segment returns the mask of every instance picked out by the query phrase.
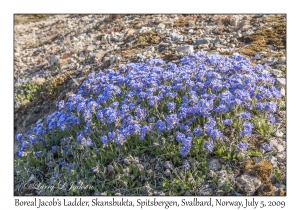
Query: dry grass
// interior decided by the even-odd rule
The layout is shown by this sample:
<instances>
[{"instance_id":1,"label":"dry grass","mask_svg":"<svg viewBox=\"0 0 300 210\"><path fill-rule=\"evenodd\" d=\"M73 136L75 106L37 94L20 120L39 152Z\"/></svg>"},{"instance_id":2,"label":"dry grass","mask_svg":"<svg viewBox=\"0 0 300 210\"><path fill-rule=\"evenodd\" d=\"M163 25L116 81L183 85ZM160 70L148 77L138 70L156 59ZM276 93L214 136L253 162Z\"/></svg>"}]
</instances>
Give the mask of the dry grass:
<instances>
[{"instance_id":1,"label":"dry grass","mask_svg":"<svg viewBox=\"0 0 300 210\"><path fill-rule=\"evenodd\" d=\"M14 17L14 24L17 25L22 24L26 24L30 23L37 22L44 20L45 20L51 16L54 16L50 14L15 14Z\"/></svg>"},{"instance_id":2,"label":"dry grass","mask_svg":"<svg viewBox=\"0 0 300 210\"><path fill-rule=\"evenodd\" d=\"M286 22L282 19L286 17L284 15L276 15L264 18L263 22L268 22L269 24L255 31L255 33L251 35L245 37L240 41L244 41L249 44L246 48L240 50L239 53L247 55L252 56L256 54L258 52L264 51L268 51L270 49L269 46L272 45L275 49L279 50L280 49L286 49Z\"/></svg>"}]
</instances>

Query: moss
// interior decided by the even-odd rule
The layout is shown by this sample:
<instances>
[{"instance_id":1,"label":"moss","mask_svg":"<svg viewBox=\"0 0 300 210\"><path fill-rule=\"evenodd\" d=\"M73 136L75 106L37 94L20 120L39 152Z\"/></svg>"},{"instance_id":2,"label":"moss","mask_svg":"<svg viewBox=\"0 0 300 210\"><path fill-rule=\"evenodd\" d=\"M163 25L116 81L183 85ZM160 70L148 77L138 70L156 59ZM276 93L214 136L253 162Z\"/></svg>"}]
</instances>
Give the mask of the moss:
<instances>
[{"instance_id":1,"label":"moss","mask_svg":"<svg viewBox=\"0 0 300 210\"><path fill-rule=\"evenodd\" d=\"M152 31L148 31L150 32L147 32L140 34L136 37L136 40L135 40L138 45L142 46L146 46L159 43L160 39L160 36L156 33Z\"/></svg>"},{"instance_id":2,"label":"moss","mask_svg":"<svg viewBox=\"0 0 300 210\"><path fill-rule=\"evenodd\" d=\"M279 196L284 196L285 194L284 190L281 188L279 188L278 193Z\"/></svg>"},{"instance_id":3,"label":"moss","mask_svg":"<svg viewBox=\"0 0 300 210\"><path fill-rule=\"evenodd\" d=\"M244 163L243 168L244 171L251 169L252 169L255 164L253 160L249 159L251 160L248 160Z\"/></svg>"},{"instance_id":4,"label":"moss","mask_svg":"<svg viewBox=\"0 0 300 210\"><path fill-rule=\"evenodd\" d=\"M273 169L272 163L270 161L266 160L262 160L262 161L257 164L256 164L252 167L251 174L255 176L260 179L263 183L268 183L270 181L270 177L272 173Z\"/></svg>"},{"instance_id":5,"label":"moss","mask_svg":"<svg viewBox=\"0 0 300 210\"><path fill-rule=\"evenodd\" d=\"M275 187L270 183L269 183L262 185L258 190L258 196L273 196L277 194L275 194L276 190L275 192Z\"/></svg>"},{"instance_id":6,"label":"moss","mask_svg":"<svg viewBox=\"0 0 300 210\"><path fill-rule=\"evenodd\" d=\"M238 51L239 53L245 55L250 56L254 56L256 53L257 52L252 49L247 47L248 48L241 49Z\"/></svg>"}]
</instances>

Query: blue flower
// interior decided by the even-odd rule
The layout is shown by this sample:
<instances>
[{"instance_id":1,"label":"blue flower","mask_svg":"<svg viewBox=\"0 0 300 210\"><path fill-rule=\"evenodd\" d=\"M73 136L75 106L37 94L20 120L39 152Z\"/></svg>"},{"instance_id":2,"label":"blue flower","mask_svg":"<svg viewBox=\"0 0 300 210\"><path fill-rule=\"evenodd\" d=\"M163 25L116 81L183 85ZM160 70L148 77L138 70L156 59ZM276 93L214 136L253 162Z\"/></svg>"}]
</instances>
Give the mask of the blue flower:
<instances>
[{"instance_id":1,"label":"blue flower","mask_svg":"<svg viewBox=\"0 0 300 210\"><path fill-rule=\"evenodd\" d=\"M183 157L186 157L189 152L191 147L189 146L182 146L180 149L180 151Z\"/></svg>"},{"instance_id":2,"label":"blue flower","mask_svg":"<svg viewBox=\"0 0 300 210\"><path fill-rule=\"evenodd\" d=\"M22 134L17 134L16 138L18 142L20 142L22 138Z\"/></svg>"},{"instance_id":3,"label":"blue flower","mask_svg":"<svg viewBox=\"0 0 300 210\"><path fill-rule=\"evenodd\" d=\"M231 120L233 119L227 119L223 121L223 125L231 125L233 121Z\"/></svg>"},{"instance_id":4,"label":"blue flower","mask_svg":"<svg viewBox=\"0 0 300 210\"><path fill-rule=\"evenodd\" d=\"M60 110L64 108L64 100L61 100L58 104L58 110Z\"/></svg>"},{"instance_id":5,"label":"blue flower","mask_svg":"<svg viewBox=\"0 0 300 210\"><path fill-rule=\"evenodd\" d=\"M214 148L213 141L209 141L204 143L204 147L206 148L209 153L211 153L212 152Z\"/></svg>"},{"instance_id":6,"label":"blue flower","mask_svg":"<svg viewBox=\"0 0 300 210\"><path fill-rule=\"evenodd\" d=\"M195 137L199 137L202 133L202 130L198 129L200 128L196 128L195 127L194 132Z\"/></svg>"},{"instance_id":7,"label":"blue flower","mask_svg":"<svg viewBox=\"0 0 300 210\"><path fill-rule=\"evenodd\" d=\"M263 144L263 146L262 144L260 148L265 152L269 152L271 149L270 145L268 144Z\"/></svg>"},{"instance_id":8,"label":"blue flower","mask_svg":"<svg viewBox=\"0 0 300 210\"><path fill-rule=\"evenodd\" d=\"M177 103L171 102L169 103L167 103L168 110L171 111L175 110L176 104Z\"/></svg>"},{"instance_id":9,"label":"blue flower","mask_svg":"<svg viewBox=\"0 0 300 210\"><path fill-rule=\"evenodd\" d=\"M274 124L275 122L275 118L272 114L268 114L267 113L266 118L269 122L270 124Z\"/></svg>"},{"instance_id":10,"label":"blue flower","mask_svg":"<svg viewBox=\"0 0 300 210\"><path fill-rule=\"evenodd\" d=\"M185 170L189 170L190 169L190 165L188 161L184 161L182 166Z\"/></svg>"},{"instance_id":11,"label":"blue flower","mask_svg":"<svg viewBox=\"0 0 300 210\"><path fill-rule=\"evenodd\" d=\"M223 137L223 133L219 130L218 129L214 129L214 131L213 129L211 133L213 140L215 140L219 139Z\"/></svg>"},{"instance_id":12,"label":"blue flower","mask_svg":"<svg viewBox=\"0 0 300 210\"><path fill-rule=\"evenodd\" d=\"M101 139L103 145L107 145L109 141L108 140L107 136L102 136Z\"/></svg>"},{"instance_id":13,"label":"blue flower","mask_svg":"<svg viewBox=\"0 0 300 210\"><path fill-rule=\"evenodd\" d=\"M244 120L249 120L251 118L251 114L248 112L242 112L244 113L240 113L240 117Z\"/></svg>"},{"instance_id":14,"label":"blue flower","mask_svg":"<svg viewBox=\"0 0 300 210\"><path fill-rule=\"evenodd\" d=\"M185 135L177 131L176 134L176 141L181 142L185 139Z\"/></svg>"},{"instance_id":15,"label":"blue flower","mask_svg":"<svg viewBox=\"0 0 300 210\"><path fill-rule=\"evenodd\" d=\"M240 149L246 151L248 148L248 144L246 143L241 142L241 144L240 142L237 146L239 150Z\"/></svg>"}]
</instances>

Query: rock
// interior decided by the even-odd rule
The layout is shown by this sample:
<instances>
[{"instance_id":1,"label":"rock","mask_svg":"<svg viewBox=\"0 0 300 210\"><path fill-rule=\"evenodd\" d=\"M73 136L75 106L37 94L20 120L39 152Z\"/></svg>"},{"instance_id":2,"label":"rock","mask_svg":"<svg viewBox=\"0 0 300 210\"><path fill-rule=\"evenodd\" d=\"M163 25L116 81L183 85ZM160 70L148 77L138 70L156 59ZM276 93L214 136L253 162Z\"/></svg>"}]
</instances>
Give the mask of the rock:
<instances>
[{"instance_id":1,"label":"rock","mask_svg":"<svg viewBox=\"0 0 300 210\"><path fill-rule=\"evenodd\" d=\"M226 185L226 183L228 179L227 171L225 170L221 170L219 173L219 181L218 182L219 186L223 186L225 183Z\"/></svg>"},{"instance_id":2,"label":"rock","mask_svg":"<svg viewBox=\"0 0 300 210\"><path fill-rule=\"evenodd\" d=\"M283 147L284 142L278 138L271 138L269 141L270 146L272 150L277 150L278 153L279 151L279 153L284 151L285 150L284 145Z\"/></svg>"},{"instance_id":3,"label":"rock","mask_svg":"<svg viewBox=\"0 0 300 210\"><path fill-rule=\"evenodd\" d=\"M236 26L240 25L239 24L240 17L237 15L232 15L231 19L230 20L230 25L235 27Z\"/></svg>"},{"instance_id":4,"label":"rock","mask_svg":"<svg viewBox=\"0 0 300 210\"><path fill-rule=\"evenodd\" d=\"M183 35L175 34L177 33L173 33L169 36L171 36L171 40L175 42L182 42L184 38Z\"/></svg>"},{"instance_id":5,"label":"rock","mask_svg":"<svg viewBox=\"0 0 300 210\"><path fill-rule=\"evenodd\" d=\"M262 57L258 54L256 54L255 57L256 60L260 60L261 58Z\"/></svg>"},{"instance_id":6,"label":"rock","mask_svg":"<svg viewBox=\"0 0 300 210\"><path fill-rule=\"evenodd\" d=\"M158 23L157 29L161 29L161 30L165 28L165 24L161 23L159 25Z\"/></svg>"},{"instance_id":7,"label":"rock","mask_svg":"<svg viewBox=\"0 0 300 210\"><path fill-rule=\"evenodd\" d=\"M194 27L195 25L195 21L193 20L189 20L188 23L189 28L190 27Z\"/></svg>"},{"instance_id":8,"label":"rock","mask_svg":"<svg viewBox=\"0 0 300 210\"><path fill-rule=\"evenodd\" d=\"M249 36L255 33L254 32L252 29L250 29L245 32L247 36Z\"/></svg>"},{"instance_id":9,"label":"rock","mask_svg":"<svg viewBox=\"0 0 300 210\"><path fill-rule=\"evenodd\" d=\"M278 60L279 59L272 57L274 58L270 57L267 57L269 58L263 58L262 61L264 63L268 63L269 65L273 65L277 64Z\"/></svg>"},{"instance_id":10,"label":"rock","mask_svg":"<svg viewBox=\"0 0 300 210\"><path fill-rule=\"evenodd\" d=\"M231 49L232 48L235 48L235 44L230 44Z\"/></svg>"},{"instance_id":11,"label":"rock","mask_svg":"<svg viewBox=\"0 0 300 210\"><path fill-rule=\"evenodd\" d=\"M90 45L87 47L87 51L94 51L95 50L95 46L94 45Z\"/></svg>"},{"instance_id":12,"label":"rock","mask_svg":"<svg viewBox=\"0 0 300 210\"><path fill-rule=\"evenodd\" d=\"M208 51L207 56L219 56L219 52L213 51L209 52Z\"/></svg>"},{"instance_id":13,"label":"rock","mask_svg":"<svg viewBox=\"0 0 300 210\"><path fill-rule=\"evenodd\" d=\"M219 43L216 43L214 46L218 48L224 48L227 47Z\"/></svg>"},{"instance_id":14,"label":"rock","mask_svg":"<svg viewBox=\"0 0 300 210\"><path fill-rule=\"evenodd\" d=\"M211 170L219 170L221 167L221 165L218 159L213 159L209 161L208 165L208 169Z\"/></svg>"},{"instance_id":15,"label":"rock","mask_svg":"<svg viewBox=\"0 0 300 210\"><path fill-rule=\"evenodd\" d=\"M275 136L280 137L280 138L284 136L282 135L284 135L282 131L278 130L275 132Z\"/></svg>"},{"instance_id":16,"label":"rock","mask_svg":"<svg viewBox=\"0 0 300 210\"><path fill-rule=\"evenodd\" d=\"M196 45L205 44L209 44L210 42L210 40L203 38L205 39L200 39L196 38Z\"/></svg>"},{"instance_id":17,"label":"rock","mask_svg":"<svg viewBox=\"0 0 300 210\"><path fill-rule=\"evenodd\" d=\"M273 156L267 156L265 159L270 161L272 164L275 169L278 165L277 160L277 158Z\"/></svg>"},{"instance_id":18,"label":"rock","mask_svg":"<svg viewBox=\"0 0 300 210\"><path fill-rule=\"evenodd\" d=\"M286 79L284 78L276 78L275 85L277 89L284 88L285 88L286 84Z\"/></svg>"},{"instance_id":19,"label":"rock","mask_svg":"<svg viewBox=\"0 0 300 210\"><path fill-rule=\"evenodd\" d=\"M197 48L202 49L208 49L209 48L208 44L201 44L197 46L199 47Z\"/></svg>"},{"instance_id":20,"label":"rock","mask_svg":"<svg viewBox=\"0 0 300 210\"><path fill-rule=\"evenodd\" d=\"M285 96L286 92L285 94L285 88L281 88L280 91L281 95L284 96Z\"/></svg>"},{"instance_id":21,"label":"rock","mask_svg":"<svg viewBox=\"0 0 300 210\"><path fill-rule=\"evenodd\" d=\"M242 33L239 31L238 31L235 36L235 38L239 38L243 37Z\"/></svg>"},{"instance_id":22,"label":"rock","mask_svg":"<svg viewBox=\"0 0 300 210\"><path fill-rule=\"evenodd\" d=\"M277 184L279 183L275 184L275 187L278 188L282 188L284 191L286 189L286 185L282 184Z\"/></svg>"},{"instance_id":23,"label":"rock","mask_svg":"<svg viewBox=\"0 0 300 210\"><path fill-rule=\"evenodd\" d=\"M58 56L54 55L50 57L50 64L51 66L57 63L59 59Z\"/></svg>"},{"instance_id":24,"label":"rock","mask_svg":"<svg viewBox=\"0 0 300 210\"><path fill-rule=\"evenodd\" d=\"M101 42L102 44L106 44L110 43L110 38L108 34L106 34L102 37Z\"/></svg>"},{"instance_id":25,"label":"rock","mask_svg":"<svg viewBox=\"0 0 300 210\"><path fill-rule=\"evenodd\" d=\"M190 30L187 32L192 33L195 31L193 29L188 29Z\"/></svg>"},{"instance_id":26,"label":"rock","mask_svg":"<svg viewBox=\"0 0 300 210\"><path fill-rule=\"evenodd\" d=\"M100 51L96 54L95 58L100 62L101 61L103 57L106 53L105 51Z\"/></svg>"},{"instance_id":27,"label":"rock","mask_svg":"<svg viewBox=\"0 0 300 210\"><path fill-rule=\"evenodd\" d=\"M181 46L178 46L176 49L176 51L180 53L180 52L185 53L193 53L194 50L192 45L185 45Z\"/></svg>"},{"instance_id":28,"label":"rock","mask_svg":"<svg viewBox=\"0 0 300 210\"><path fill-rule=\"evenodd\" d=\"M280 152L282 153L277 153L277 157L276 155L277 158L277 161L281 163L286 163L286 153L284 152Z\"/></svg>"},{"instance_id":29,"label":"rock","mask_svg":"<svg viewBox=\"0 0 300 210\"><path fill-rule=\"evenodd\" d=\"M246 174L241 176L236 179L236 184L239 190L246 194L251 196L252 195L254 194L256 190L260 187L261 183L261 181L257 178L248 174Z\"/></svg>"},{"instance_id":30,"label":"rock","mask_svg":"<svg viewBox=\"0 0 300 210\"><path fill-rule=\"evenodd\" d=\"M278 77L281 77L282 75L282 71L277 69L271 69L270 72L274 75Z\"/></svg>"},{"instance_id":31,"label":"rock","mask_svg":"<svg viewBox=\"0 0 300 210\"><path fill-rule=\"evenodd\" d=\"M126 33L125 38L126 36L126 39L131 36L133 36L136 31L135 29L129 29Z\"/></svg>"},{"instance_id":32,"label":"rock","mask_svg":"<svg viewBox=\"0 0 300 210\"><path fill-rule=\"evenodd\" d=\"M35 76L32 80L33 83L41 85L42 84L46 81L45 78L36 77Z\"/></svg>"},{"instance_id":33,"label":"rock","mask_svg":"<svg viewBox=\"0 0 300 210\"><path fill-rule=\"evenodd\" d=\"M282 58L281 56L278 60L278 62L279 64L286 63L286 57L284 55Z\"/></svg>"}]
</instances>

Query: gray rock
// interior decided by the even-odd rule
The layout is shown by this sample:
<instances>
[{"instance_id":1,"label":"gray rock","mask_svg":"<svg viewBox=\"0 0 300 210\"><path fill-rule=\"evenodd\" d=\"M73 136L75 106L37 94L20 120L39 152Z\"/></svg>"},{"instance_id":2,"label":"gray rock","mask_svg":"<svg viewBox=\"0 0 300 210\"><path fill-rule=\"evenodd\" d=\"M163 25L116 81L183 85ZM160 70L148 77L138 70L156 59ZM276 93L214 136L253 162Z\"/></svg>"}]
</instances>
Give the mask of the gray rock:
<instances>
[{"instance_id":1,"label":"gray rock","mask_svg":"<svg viewBox=\"0 0 300 210\"><path fill-rule=\"evenodd\" d=\"M57 63L59 59L58 56L54 55L52 56L51 56L50 60L50 64L51 66Z\"/></svg>"},{"instance_id":2,"label":"gray rock","mask_svg":"<svg viewBox=\"0 0 300 210\"><path fill-rule=\"evenodd\" d=\"M41 85L42 84L46 81L45 78L36 77L38 78L35 77L32 79L32 83L35 83Z\"/></svg>"},{"instance_id":3,"label":"gray rock","mask_svg":"<svg viewBox=\"0 0 300 210\"><path fill-rule=\"evenodd\" d=\"M235 44L230 44L231 49L232 48L235 48Z\"/></svg>"},{"instance_id":4,"label":"gray rock","mask_svg":"<svg viewBox=\"0 0 300 210\"><path fill-rule=\"evenodd\" d=\"M235 27L236 26L240 25L239 24L240 17L237 15L233 15L230 20L230 25Z\"/></svg>"},{"instance_id":5,"label":"gray rock","mask_svg":"<svg viewBox=\"0 0 300 210\"><path fill-rule=\"evenodd\" d=\"M270 161L272 164L274 168L278 166L277 159L276 157L272 156L267 156L265 159Z\"/></svg>"},{"instance_id":6,"label":"gray rock","mask_svg":"<svg viewBox=\"0 0 300 210\"><path fill-rule=\"evenodd\" d=\"M209 48L208 44L201 44L197 46L199 47L197 48L202 49L208 49Z\"/></svg>"},{"instance_id":7,"label":"gray rock","mask_svg":"<svg viewBox=\"0 0 300 210\"><path fill-rule=\"evenodd\" d=\"M210 42L211 41L205 38L201 38L203 39L196 38L196 45L205 44L209 44Z\"/></svg>"},{"instance_id":8,"label":"gray rock","mask_svg":"<svg viewBox=\"0 0 300 210\"><path fill-rule=\"evenodd\" d=\"M95 46L93 45L91 45L87 47L87 51L94 51L95 50Z\"/></svg>"},{"instance_id":9,"label":"gray rock","mask_svg":"<svg viewBox=\"0 0 300 210\"><path fill-rule=\"evenodd\" d=\"M161 23L157 26L157 29L164 29L165 28L165 24Z\"/></svg>"},{"instance_id":10,"label":"gray rock","mask_svg":"<svg viewBox=\"0 0 300 210\"><path fill-rule=\"evenodd\" d=\"M261 183L261 181L257 178L248 174L246 174L241 176L236 179L236 184L239 190L248 195L253 195L258 188L260 187Z\"/></svg>"},{"instance_id":11,"label":"gray rock","mask_svg":"<svg viewBox=\"0 0 300 210\"><path fill-rule=\"evenodd\" d=\"M210 53L209 51L206 55L210 57L211 56L219 56L219 52L211 51Z\"/></svg>"},{"instance_id":12,"label":"gray rock","mask_svg":"<svg viewBox=\"0 0 300 210\"><path fill-rule=\"evenodd\" d=\"M281 88L280 91L281 95L284 96L285 96L286 92L285 94L285 88Z\"/></svg>"},{"instance_id":13,"label":"gray rock","mask_svg":"<svg viewBox=\"0 0 300 210\"><path fill-rule=\"evenodd\" d=\"M281 88L285 88L286 84L286 79L284 78L276 78L276 80L275 84L276 88L280 89Z\"/></svg>"},{"instance_id":14,"label":"gray rock","mask_svg":"<svg viewBox=\"0 0 300 210\"><path fill-rule=\"evenodd\" d=\"M286 153L284 152L280 152L282 153L277 153L277 157L276 155L278 162L283 163L287 162L286 161Z\"/></svg>"},{"instance_id":15,"label":"gray rock","mask_svg":"<svg viewBox=\"0 0 300 210\"><path fill-rule=\"evenodd\" d=\"M220 48L224 48L227 47L219 43L217 43L216 42L215 47Z\"/></svg>"},{"instance_id":16,"label":"gray rock","mask_svg":"<svg viewBox=\"0 0 300 210\"><path fill-rule=\"evenodd\" d=\"M184 38L183 35L175 34L177 33L173 33L169 36L171 36L172 41L177 42L182 42Z\"/></svg>"},{"instance_id":17,"label":"gray rock","mask_svg":"<svg viewBox=\"0 0 300 210\"><path fill-rule=\"evenodd\" d=\"M286 57L284 55L282 58L281 56L278 60L278 62L279 64L286 63Z\"/></svg>"},{"instance_id":18,"label":"gray rock","mask_svg":"<svg viewBox=\"0 0 300 210\"><path fill-rule=\"evenodd\" d=\"M256 60L260 60L261 58L262 57L258 54L256 54L255 57Z\"/></svg>"},{"instance_id":19,"label":"gray rock","mask_svg":"<svg viewBox=\"0 0 300 210\"><path fill-rule=\"evenodd\" d=\"M275 132L275 136L280 137L280 138L283 137L284 133L280 130L278 130Z\"/></svg>"},{"instance_id":20,"label":"gray rock","mask_svg":"<svg viewBox=\"0 0 300 210\"><path fill-rule=\"evenodd\" d=\"M106 44L110 43L110 36L107 34L106 34L102 37L101 42L102 44Z\"/></svg>"},{"instance_id":21,"label":"gray rock","mask_svg":"<svg viewBox=\"0 0 300 210\"><path fill-rule=\"evenodd\" d=\"M213 159L209 161L208 165L208 169L211 170L219 170L221 167L221 165L218 159Z\"/></svg>"},{"instance_id":22,"label":"gray rock","mask_svg":"<svg viewBox=\"0 0 300 210\"><path fill-rule=\"evenodd\" d=\"M255 32L251 29L250 29L245 32L247 36L248 35L249 36L253 34Z\"/></svg>"},{"instance_id":23,"label":"gray rock","mask_svg":"<svg viewBox=\"0 0 300 210\"><path fill-rule=\"evenodd\" d=\"M282 75L282 71L277 69L271 69L271 73L276 76L279 77L283 76Z\"/></svg>"},{"instance_id":24,"label":"gray rock","mask_svg":"<svg viewBox=\"0 0 300 210\"><path fill-rule=\"evenodd\" d=\"M178 46L176 49L176 50L179 54L180 52L183 53L193 53L194 51L193 46L189 45L184 45L182 46Z\"/></svg>"},{"instance_id":25,"label":"gray rock","mask_svg":"<svg viewBox=\"0 0 300 210\"><path fill-rule=\"evenodd\" d=\"M269 141L270 146L272 150L277 150L278 153L279 151L279 153L284 151L285 150L284 145L283 147L284 142L278 138L271 138Z\"/></svg>"},{"instance_id":26,"label":"gray rock","mask_svg":"<svg viewBox=\"0 0 300 210\"><path fill-rule=\"evenodd\" d=\"M275 184L275 187L278 188L282 188L284 191L286 189L286 185L282 184L277 184L279 183Z\"/></svg>"},{"instance_id":27,"label":"gray rock","mask_svg":"<svg viewBox=\"0 0 300 210\"><path fill-rule=\"evenodd\" d=\"M239 31L238 31L235 36L235 38L241 38L243 36L241 32Z\"/></svg>"},{"instance_id":28,"label":"gray rock","mask_svg":"<svg viewBox=\"0 0 300 210\"><path fill-rule=\"evenodd\" d=\"M221 170L219 173L219 181L218 182L219 186L221 186L225 185L228 179L228 175L226 170Z\"/></svg>"}]
</instances>

